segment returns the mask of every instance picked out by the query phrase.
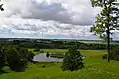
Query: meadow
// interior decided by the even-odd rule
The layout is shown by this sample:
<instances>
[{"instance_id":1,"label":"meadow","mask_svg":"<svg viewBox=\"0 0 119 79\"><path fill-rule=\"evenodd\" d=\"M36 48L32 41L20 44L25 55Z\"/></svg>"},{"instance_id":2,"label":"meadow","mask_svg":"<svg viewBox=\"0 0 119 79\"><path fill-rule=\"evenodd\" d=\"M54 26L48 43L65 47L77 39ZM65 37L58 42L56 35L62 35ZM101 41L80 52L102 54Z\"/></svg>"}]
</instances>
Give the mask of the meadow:
<instances>
[{"instance_id":1,"label":"meadow","mask_svg":"<svg viewBox=\"0 0 119 79\"><path fill-rule=\"evenodd\" d=\"M68 71L62 71L60 67L62 63L40 63L32 64L34 63L29 63L29 65L25 72L14 72L5 67L4 70L7 73L0 73L0 79L118 79L119 77L119 62L117 61L112 61L109 63L105 60L102 59L102 55L106 54L106 50L81 50L81 52L82 54L87 56L84 61L85 65L85 67L77 71L72 72ZM42 51L47 52L47 51L50 52L66 52L67 50L63 49L65 50L59 49L42 49Z\"/></svg>"}]
</instances>

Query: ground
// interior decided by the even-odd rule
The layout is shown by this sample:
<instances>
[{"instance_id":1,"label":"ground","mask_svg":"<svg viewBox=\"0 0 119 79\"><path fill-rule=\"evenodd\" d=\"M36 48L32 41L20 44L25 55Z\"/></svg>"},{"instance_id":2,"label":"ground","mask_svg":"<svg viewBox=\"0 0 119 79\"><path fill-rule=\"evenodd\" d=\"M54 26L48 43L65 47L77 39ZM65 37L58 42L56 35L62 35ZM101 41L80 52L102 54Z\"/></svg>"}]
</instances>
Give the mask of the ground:
<instances>
[{"instance_id":1,"label":"ground","mask_svg":"<svg viewBox=\"0 0 119 79\"><path fill-rule=\"evenodd\" d=\"M29 63L29 67L27 68L25 72L12 72L7 68L3 69L8 73L1 73L0 78L1 79L118 79L119 77L119 62L117 61L112 61L109 63L108 64L107 60L104 60L101 58L104 53L105 55L106 51L104 50L81 50L81 53L87 56L85 60L84 59L85 67L77 71L72 72L68 71L63 72L60 67L62 63L41 63L33 64ZM47 51L48 51L48 50L53 52L54 51L59 51L57 52L61 51L58 49L53 49L55 50L49 49L43 49L41 50ZM66 50L60 50L63 52L63 51L66 52Z\"/></svg>"}]
</instances>

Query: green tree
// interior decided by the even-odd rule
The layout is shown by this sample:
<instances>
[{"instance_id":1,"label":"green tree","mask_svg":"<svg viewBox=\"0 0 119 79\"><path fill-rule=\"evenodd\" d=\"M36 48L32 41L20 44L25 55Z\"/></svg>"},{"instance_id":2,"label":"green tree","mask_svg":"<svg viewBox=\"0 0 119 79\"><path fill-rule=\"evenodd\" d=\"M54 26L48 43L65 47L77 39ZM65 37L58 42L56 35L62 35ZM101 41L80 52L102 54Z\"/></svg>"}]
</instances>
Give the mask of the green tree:
<instances>
[{"instance_id":1,"label":"green tree","mask_svg":"<svg viewBox=\"0 0 119 79\"><path fill-rule=\"evenodd\" d=\"M32 61L32 60L35 55L32 51L28 51L28 60L31 61Z\"/></svg>"},{"instance_id":2,"label":"green tree","mask_svg":"<svg viewBox=\"0 0 119 79\"><path fill-rule=\"evenodd\" d=\"M5 65L5 54L2 50L1 48L0 50L0 71Z\"/></svg>"},{"instance_id":3,"label":"green tree","mask_svg":"<svg viewBox=\"0 0 119 79\"><path fill-rule=\"evenodd\" d=\"M75 71L82 68L83 67L84 67L82 56L79 51L78 52L76 48L73 48L69 49L68 53L67 51L64 58L63 63L61 67L64 72L66 70Z\"/></svg>"},{"instance_id":4,"label":"green tree","mask_svg":"<svg viewBox=\"0 0 119 79\"><path fill-rule=\"evenodd\" d=\"M91 27L91 32L94 32L95 35L97 35L102 39L106 40L107 42L108 56L108 62L110 62L110 54L111 56L110 47L110 39L113 39L109 37L111 36L110 35L114 33L111 31L116 30L118 30L118 26L119 26L118 22L119 14L119 10L117 6L117 3L113 2L116 0L91 0L93 8L94 7L96 7L97 6L102 8L102 12L101 10L100 14L97 15L96 20L96 21L93 27Z\"/></svg>"},{"instance_id":5,"label":"green tree","mask_svg":"<svg viewBox=\"0 0 119 79\"><path fill-rule=\"evenodd\" d=\"M27 65L28 59L28 54L26 53L28 53L26 49L22 48L19 48L19 49L12 46L10 48L9 46L5 52L7 53L7 60L8 66L9 66L11 70L16 71L24 71Z\"/></svg>"}]
</instances>

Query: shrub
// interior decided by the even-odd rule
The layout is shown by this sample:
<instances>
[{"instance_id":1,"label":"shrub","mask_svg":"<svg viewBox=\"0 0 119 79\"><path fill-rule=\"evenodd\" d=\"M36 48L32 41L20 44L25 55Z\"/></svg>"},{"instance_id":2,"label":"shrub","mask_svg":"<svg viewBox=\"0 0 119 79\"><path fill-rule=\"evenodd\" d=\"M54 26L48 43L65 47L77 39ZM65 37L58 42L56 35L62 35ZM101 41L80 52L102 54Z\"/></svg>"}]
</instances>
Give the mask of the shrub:
<instances>
[{"instance_id":1,"label":"shrub","mask_svg":"<svg viewBox=\"0 0 119 79\"><path fill-rule=\"evenodd\" d=\"M112 48L110 52L111 52L110 58L111 60L115 60L119 61L119 46L115 46L117 47L110 47ZM109 54L104 54L106 55L102 56L103 59L107 59L108 55Z\"/></svg>"},{"instance_id":2,"label":"shrub","mask_svg":"<svg viewBox=\"0 0 119 79\"><path fill-rule=\"evenodd\" d=\"M44 53L44 51L40 51L40 53Z\"/></svg>"},{"instance_id":3,"label":"shrub","mask_svg":"<svg viewBox=\"0 0 119 79\"><path fill-rule=\"evenodd\" d=\"M41 51L39 50L41 49L37 48L33 50L36 52Z\"/></svg>"},{"instance_id":4,"label":"shrub","mask_svg":"<svg viewBox=\"0 0 119 79\"><path fill-rule=\"evenodd\" d=\"M49 57L50 55L48 51L46 54L46 57Z\"/></svg>"},{"instance_id":5,"label":"shrub","mask_svg":"<svg viewBox=\"0 0 119 79\"><path fill-rule=\"evenodd\" d=\"M108 55L106 54L102 56L102 59L107 59Z\"/></svg>"},{"instance_id":6,"label":"shrub","mask_svg":"<svg viewBox=\"0 0 119 79\"><path fill-rule=\"evenodd\" d=\"M35 55L32 51L29 51L28 54L28 60L31 61Z\"/></svg>"},{"instance_id":7,"label":"shrub","mask_svg":"<svg viewBox=\"0 0 119 79\"><path fill-rule=\"evenodd\" d=\"M111 54L110 58L113 60L115 60L119 61L119 46L115 46L117 47L113 47L111 50Z\"/></svg>"},{"instance_id":8,"label":"shrub","mask_svg":"<svg viewBox=\"0 0 119 79\"><path fill-rule=\"evenodd\" d=\"M64 58L64 55L60 53L53 53L49 56L51 57L58 58Z\"/></svg>"},{"instance_id":9,"label":"shrub","mask_svg":"<svg viewBox=\"0 0 119 79\"><path fill-rule=\"evenodd\" d=\"M47 66L43 65L42 64L42 68L45 68Z\"/></svg>"},{"instance_id":10,"label":"shrub","mask_svg":"<svg viewBox=\"0 0 119 79\"><path fill-rule=\"evenodd\" d=\"M67 51L64 58L63 63L61 67L63 71L67 70L74 71L82 68L83 66L84 68L84 63L81 61L83 61L82 56L79 51L78 52L76 48L73 48L69 49L68 53Z\"/></svg>"},{"instance_id":11,"label":"shrub","mask_svg":"<svg viewBox=\"0 0 119 79\"><path fill-rule=\"evenodd\" d=\"M5 65L5 55L3 51L1 49L0 51L0 71Z\"/></svg>"},{"instance_id":12,"label":"shrub","mask_svg":"<svg viewBox=\"0 0 119 79\"><path fill-rule=\"evenodd\" d=\"M18 71L24 71L27 65L28 59L27 60L28 56L28 50L24 49L26 48L21 48L17 49L13 47L9 47L11 48L8 48L6 52L7 52L7 60L8 66L9 66L11 70L16 71L20 72Z\"/></svg>"}]
</instances>

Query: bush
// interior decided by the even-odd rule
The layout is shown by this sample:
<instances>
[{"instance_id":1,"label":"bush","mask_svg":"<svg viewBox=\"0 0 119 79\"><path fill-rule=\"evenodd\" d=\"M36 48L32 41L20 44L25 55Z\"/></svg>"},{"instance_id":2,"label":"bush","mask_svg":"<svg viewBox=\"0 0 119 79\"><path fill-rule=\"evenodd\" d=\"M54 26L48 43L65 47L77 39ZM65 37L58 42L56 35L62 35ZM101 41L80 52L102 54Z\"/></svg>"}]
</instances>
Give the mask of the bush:
<instances>
[{"instance_id":1,"label":"bush","mask_svg":"<svg viewBox=\"0 0 119 79\"><path fill-rule=\"evenodd\" d=\"M116 55L113 60L115 60L119 61L119 55Z\"/></svg>"},{"instance_id":2,"label":"bush","mask_svg":"<svg viewBox=\"0 0 119 79\"><path fill-rule=\"evenodd\" d=\"M68 53L67 51L64 58L63 63L61 67L63 71L67 70L74 71L82 68L83 66L84 68L84 63L81 61L83 61L82 56L79 51L78 52L76 48L73 48L69 49Z\"/></svg>"},{"instance_id":3,"label":"bush","mask_svg":"<svg viewBox=\"0 0 119 79\"><path fill-rule=\"evenodd\" d=\"M50 55L48 51L46 54L46 57L49 57Z\"/></svg>"},{"instance_id":4,"label":"bush","mask_svg":"<svg viewBox=\"0 0 119 79\"><path fill-rule=\"evenodd\" d=\"M29 51L28 54L28 60L31 61L35 55L32 51Z\"/></svg>"},{"instance_id":5,"label":"bush","mask_svg":"<svg viewBox=\"0 0 119 79\"><path fill-rule=\"evenodd\" d=\"M44 53L44 51L40 51L40 53Z\"/></svg>"},{"instance_id":6,"label":"bush","mask_svg":"<svg viewBox=\"0 0 119 79\"><path fill-rule=\"evenodd\" d=\"M41 51L39 50L41 49L37 48L33 50L36 52Z\"/></svg>"},{"instance_id":7,"label":"bush","mask_svg":"<svg viewBox=\"0 0 119 79\"><path fill-rule=\"evenodd\" d=\"M0 51L0 71L5 65L5 55L3 51L1 49Z\"/></svg>"},{"instance_id":8,"label":"bush","mask_svg":"<svg viewBox=\"0 0 119 79\"><path fill-rule=\"evenodd\" d=\"M113 60L115 60L119 61L119 46L115 46L117 47L113 47L111 50L111 54L110 58Z\"/></svg>"},{"instance_id":9,"label":"bush","mask_svg":"<svg viewBox=\"0 0 119 79\"><path fill-rule=\"evenodd\" d=\"M106 53L103 57L102 55L102 59L107 59L108 57L108 55Z\"/></svg>"},{"instance_id":10,"label":"bush","mask_svg":"<svg viewBox=\"0 0 119 79\"><path fill-rule=\"evenodd\" d=\"M16 71L20 72L18 71L24 71L27 65L28 59L27 60L28 56L28 50L24 48L21 48L17 49L13 47L9 47L11 48L8 48L6 52L7 52L7 60L8 66L9 66L11 70Z\"/></svg>"},{"instance_id":11,"label":"bush","mask_svg":"<svg viewBox=\"0 0 119 79\"><path fill-rule=\"evenodd\" d=\"M64 58L64 55L60 53L53 53L49 56L51 57L58 58Z\"/></svg>"}]
</instances>

